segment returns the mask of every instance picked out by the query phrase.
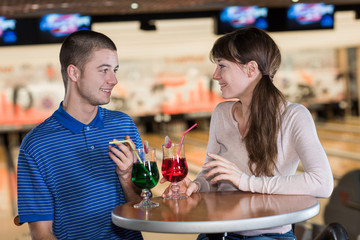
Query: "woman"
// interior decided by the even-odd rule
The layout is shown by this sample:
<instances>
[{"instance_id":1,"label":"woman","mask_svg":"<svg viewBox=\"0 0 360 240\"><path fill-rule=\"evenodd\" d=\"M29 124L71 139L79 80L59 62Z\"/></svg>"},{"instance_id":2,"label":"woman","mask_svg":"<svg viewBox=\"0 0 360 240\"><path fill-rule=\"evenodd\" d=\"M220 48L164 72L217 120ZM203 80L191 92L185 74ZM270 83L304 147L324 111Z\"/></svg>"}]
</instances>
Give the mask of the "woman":
<instances>
[{"instance_id":1,"label":"woman","mask_svg":"<svg viewBox=\"0 0 360 240\"><path fill-rule=\"evenodd\" d=\"M267 33L254 27L240 29L219 38L215 43L210 54L210 59L217 64L213 77L220 85L223 98L228 99L235 98L239 101L228 101L220 103L212 113L207 154L202 170L193 182L186 178L182 183L182 189L189 197L193 192L224 191L234 191L239 190L267 194L305 194L317 197L330 197L333 187L333 177L327 157L318 138L314 122L308 110L303 105L287 102L282 94L273 84L273 78L280 65L281 59L280 51L275 43ZM228 239L243 239L243 236L253 236L251 239L296 239L289 225L273 228L234 233L230 233ZM295 174L300 160L304 169L303 173ZM201 234L198 239L209 239L205 234ZM169 188L162 196L169 194Z\"/></svg>"}]
</instances>

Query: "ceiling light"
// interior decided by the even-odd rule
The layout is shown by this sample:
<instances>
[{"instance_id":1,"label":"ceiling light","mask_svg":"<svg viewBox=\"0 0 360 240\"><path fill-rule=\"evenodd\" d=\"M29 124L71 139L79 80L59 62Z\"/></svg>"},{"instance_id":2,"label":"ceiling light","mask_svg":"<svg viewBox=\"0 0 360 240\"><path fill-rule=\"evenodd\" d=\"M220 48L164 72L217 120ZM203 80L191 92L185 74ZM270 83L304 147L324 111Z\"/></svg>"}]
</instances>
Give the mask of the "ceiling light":
<instances>
[{"instance_id":1,"label":"ceiling light","mask_svg":"<svg viewBox=\"0 0 360 240\"><path fill-rule=\"evenodd\" d=\"M40 5L38 4L32 4L31 7L32 10L36 10L40 8Z\"/></svg>"},{"instance_id":2,"label":"ceiling light","mask_svg":"<svg viewBox=\"0 0 360 240\"><path fill-rule=\"evenodd\" d=\"M105 1L104 5L108 7L114 6L114 2L112 1Z\"/></svg>"},{"instance_id":3,"label":"ceiling light","mask_svg":"<svg viewBox=\"0 0 360 240\"><path fill-rule=\"evenodd\" d=\"M71 5L68 3L61 3L60 7L61 5L61 8L67 8Z\"/></svg>"},{"instance_id":4,"label":"ceiling light","mask_svg":"<svg viewBox=\"0 0 360 240\"><path fill-rule=\"evenodd\" d=\"M135 3L131 3L131 8L133 9L137 9L139 6L139 4L134 2Z\"/></svg>"}]
</instances>

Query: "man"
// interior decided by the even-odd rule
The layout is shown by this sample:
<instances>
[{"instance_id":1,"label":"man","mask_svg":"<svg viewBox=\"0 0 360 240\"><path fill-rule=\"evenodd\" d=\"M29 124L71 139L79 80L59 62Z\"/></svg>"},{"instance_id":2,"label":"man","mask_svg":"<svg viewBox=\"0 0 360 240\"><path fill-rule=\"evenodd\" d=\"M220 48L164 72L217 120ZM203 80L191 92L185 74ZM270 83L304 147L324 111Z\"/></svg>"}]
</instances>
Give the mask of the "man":
<instances>
[{"instance_id":1,"label":"man","mask_svg":"<svg viewBox=\"0 0 360 240\"><path fill-rule=\"evenodd\" d=\"M111 111L98 106L109 103L112 89L117 83L116 72L118 68L118 59L116 46L106 35L92 31L78 31L68 36L62 44L60 55L61 70L65 88L65 96L58 109L47 119L31 131L24 139L20 147L18 163L18 201L19 223L28 222L32 239L142 239L141 233L120 228L111 223L111 212L114 207L129 201L140 199L139 192L131 182L131 174L133 159L133 155L129 147L120 143L115 146L108 146L109 141L120 139L131 139L137 148L141 146L141 141L137 128L129 116L121 112Z\"/></svg>"}]
</instances>

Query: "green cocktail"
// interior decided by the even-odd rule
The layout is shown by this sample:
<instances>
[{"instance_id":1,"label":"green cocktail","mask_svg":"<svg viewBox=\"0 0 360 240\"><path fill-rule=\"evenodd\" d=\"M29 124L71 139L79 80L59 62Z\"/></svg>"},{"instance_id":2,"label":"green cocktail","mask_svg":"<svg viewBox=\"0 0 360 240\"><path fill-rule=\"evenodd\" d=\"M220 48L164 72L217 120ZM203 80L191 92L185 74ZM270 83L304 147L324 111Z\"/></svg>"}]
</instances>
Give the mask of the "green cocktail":
<instances>
[{"instance_id":1,"label":"green cocktail","mask_svg":"<svg viewBox=\"0 0 360 240\"><path fill-rule=\"evenodd\" d=\"M133 164L132 177L132 181L135 185L137 187L143 189L151 189L155 187L159 180L159 173L156 162L145 161L144 164L137 162Z\"/></svg>"},{"instance_id":2,"label":"green cocktail","mask_svg":"<svg viewBox=\"0 0 360 240\"><path fill-rule=\"evenodd\" d=\"M143 149L135 149L135 154L138 157L134 157L134 160L132 172L132 181L136 187L142 189L141 198L142 196L142 201L139 203L134 205L135 208L146 207L155 207L159 206L159 204L150 200L151 196L151 193L149 189L151 189L156 186L159 180L159 173L156 161L156 148L147 148L146 151L142 148Z\"/></svg>"}]
</instances>

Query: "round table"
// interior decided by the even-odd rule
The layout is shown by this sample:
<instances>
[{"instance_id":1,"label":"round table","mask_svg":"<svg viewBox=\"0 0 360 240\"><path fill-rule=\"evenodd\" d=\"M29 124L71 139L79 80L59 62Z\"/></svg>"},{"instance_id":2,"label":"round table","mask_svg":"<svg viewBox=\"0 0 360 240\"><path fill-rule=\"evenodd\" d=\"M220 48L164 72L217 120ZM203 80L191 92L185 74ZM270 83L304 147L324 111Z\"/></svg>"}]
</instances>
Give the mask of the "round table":
<instances>
[{"instance_id":1,"label":"round table","mask_svg":"<svg viewBox=\"0 0 360 240\"><path fill-rule=\"evenodd\" d=\"M320 207L319 201L315 197L304 195L275 195L248 193L237 191L230 192L218 192L196 193L192 194L189 198L182 200L165 200L160 197L153 198L152 200L159 203L160 207L150 208L134 208L133 205L138 202L130 202L116 207L112 212L112 220L114 224L120 227L140 231L166 233L207 233L230 232L242 231L274 227L304 221L313 217L319 213Z\"/></svg>"}]
</instances>

